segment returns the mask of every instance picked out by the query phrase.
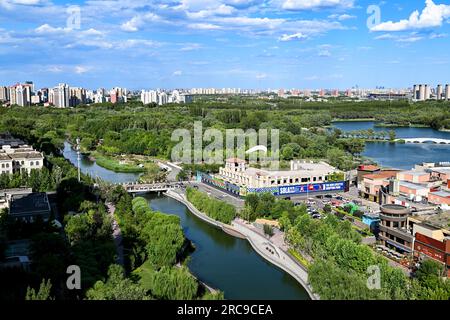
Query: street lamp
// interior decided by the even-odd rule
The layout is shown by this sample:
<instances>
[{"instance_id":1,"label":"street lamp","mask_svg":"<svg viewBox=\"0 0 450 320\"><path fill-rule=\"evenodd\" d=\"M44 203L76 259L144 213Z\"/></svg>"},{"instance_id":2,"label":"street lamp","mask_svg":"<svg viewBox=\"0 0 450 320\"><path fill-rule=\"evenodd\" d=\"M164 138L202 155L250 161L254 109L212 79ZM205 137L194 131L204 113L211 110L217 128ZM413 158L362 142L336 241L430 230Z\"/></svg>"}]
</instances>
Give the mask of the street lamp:
<instances>
[{"instance_id":1,"label":"street lamp","mask_svg":"<svg viewBox=\"0 0 450 320\"><path fill-rule=\"evenodd\" d=\"M76 142L77 157L78 175L78 182L81 182L81 168L80 170L81 165L81 161L80 146L80 139L78 138L77 137Z\"/></svg>"}]
</instances>

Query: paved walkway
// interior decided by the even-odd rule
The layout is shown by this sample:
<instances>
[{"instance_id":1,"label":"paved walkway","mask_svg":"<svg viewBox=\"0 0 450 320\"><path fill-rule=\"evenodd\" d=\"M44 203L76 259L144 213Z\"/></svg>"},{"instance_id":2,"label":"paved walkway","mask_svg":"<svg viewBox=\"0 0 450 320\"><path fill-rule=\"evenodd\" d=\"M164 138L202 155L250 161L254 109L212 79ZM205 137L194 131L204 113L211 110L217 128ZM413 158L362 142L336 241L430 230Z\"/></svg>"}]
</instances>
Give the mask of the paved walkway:
<instances>
[{"instance_id":1,"label":"paved walkway","mask_svg":"<svg viewBox=\"0 0 450 320\"><path fill-rule=\"evenodd\" d=\"M293 276L305 289L313 300L320 300L319 296L313 293L308 281L308 274L306 270L297 263L284 251L269 239L259 233L256 228L240 219L235 219L232 223L234 229L245 236L255 250L257 252L267 260Z\"/></svg>"},{"instance_id":2,"label":"paved walkway","mask_svg":"<svg viewBox=\"0 0 450 320\"><path fill-rule=\"evenodd\" d=\"M179 190L169 190L166 195L185 204L192 213L206 222L221 228L222 230L226 228L240 234L248 240L252 246L254 250L264 258L281 269L288 273L293 277L305 288L311 299L316 300L320 300L319 296L313 293L311 288L308 283L308 275L306 270L295 261L283 250L269 239L268 239L256 229L253 225L249 225L240 219L235 219L230 226L212 219L197 209L187 200L185 195Z\"/></svg>"},{"instance_id":3,"label":"paved walkway","mask_svg":"<svg viewBox=\"0 0 450 320\"><path fill-rule=\"evenodd\" d=\"M111 203L106 203L107 208L110 216L112 219L112 221L113 237L116 249L116 252L117 256L116 261L119 265L124 266L124 252L123 248L121 231L119 225L116 220L114 214L115 210L115 206Z\"/></svg>"}]
</instances>

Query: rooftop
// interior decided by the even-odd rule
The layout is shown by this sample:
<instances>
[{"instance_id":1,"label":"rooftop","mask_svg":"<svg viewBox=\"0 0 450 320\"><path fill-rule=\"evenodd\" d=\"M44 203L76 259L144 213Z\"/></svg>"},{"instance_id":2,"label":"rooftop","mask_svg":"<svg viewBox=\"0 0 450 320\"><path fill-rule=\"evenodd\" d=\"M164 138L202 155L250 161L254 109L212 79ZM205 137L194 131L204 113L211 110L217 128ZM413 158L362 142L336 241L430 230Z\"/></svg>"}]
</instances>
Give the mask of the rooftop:
<instances>
[{"instance_id":1,"label":"rooftop","mask_svg":"<svg viewBox=\"0 0 450 320\"><path fill-rule=\"evenodd\" d=\"M430 192L430 194L435 195L440 197L449 198L450 198L450 192L444 191L437 191L435 192Z\"/></svg>"},{"instance_id":2,"label":"rooftop","mask_svg":"<svg viewBox=\"0 0 450 320\"><path fill-rule=\"evenodd\" d=\"M253 168L248 168L245 173L248 175L256 177L260 176L277 177L297 177L302 176L306 177L317 176L324 176L332 173L338 171L333 167L325 162L315 163L299 163L296 170L278 170L274 171L270 170Z\"/></svg>"},{"instance_id":3,"label":"rooftop","mask_svg":"<svg viewBox=\"0 0 450 320\"><path fill-rule=\"evenodd\" d=\"M244 160L237 158L230 158L225 161L228 163L245 163L245 160Z\"/></svg>"},{"instance_id":4,"label":"rooftop","mask_svg":"<svg viewBox=\"0 0 450 320\"><path fill-rule=\"evenodd\" d=\"M385 179L393 177L395 177L398 172L400 172L400 170L386 170L376 173L364 175L364 179L365 178L373 180L380 179Z\"/></svg>"},{"instance_id":5,"label":"rooftop","mask_svg":"<svg viewBox=\"0 0 450 320\"><path fill-rule=\"evenodd\" d=\"M423 185L413 183L405 181L401 181L400 180L399 185L402 186L406 187L410 189L417 190L427 189L429 188Z\"/></svg>"},{"instance_id":6,"label":"rooftop","mask_svg":"<svg viewBox=\"0 0 450 320\"><path fill-rule=\"evenodd\" d=\"M358 168L358 170L364 171L368 171L372 172L380 170L380 168L378 166L374 165L360 165Z\"/></svg>"},{"instance_id":7,"label":"rooftop","mask_svg":"<svg viewBox=\"0 0 450 320\"><path fill-rule=\"evenodd\" d=\"M404 174L416 176L428 175L430 174L424 171L408 170L410 171L402 171L398 173Z\"/></svg>"},{"instance_id":8,"label":"rooftop","mask_svg":"<svg viewBox=\"0 0 450 320\"><path fill-rule=\"evenodd\" d=\"M22 194L12 195L11 200L10 215L15 216L27 215L44 214L50 214L50 207L46 193L31 193L29 194Z\"/></svg>"}]
</instances>

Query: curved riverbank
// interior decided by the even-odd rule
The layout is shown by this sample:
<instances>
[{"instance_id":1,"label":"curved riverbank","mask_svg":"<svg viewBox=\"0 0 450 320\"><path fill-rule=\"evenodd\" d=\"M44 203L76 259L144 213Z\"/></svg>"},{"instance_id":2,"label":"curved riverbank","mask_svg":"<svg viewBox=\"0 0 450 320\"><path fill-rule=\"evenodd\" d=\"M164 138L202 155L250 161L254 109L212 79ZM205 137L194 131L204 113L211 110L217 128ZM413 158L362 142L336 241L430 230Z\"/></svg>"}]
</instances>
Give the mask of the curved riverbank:
<instances>
[{"instance_id":1,"label":"curved riverbank","mask_svg":"<svg viewBox=\"0 0 450 320\"><path fill-rule=\"evenodd\" d=\"M276 266L290 275L304 288L312 300L320 300L319 296L314 294L308 283L308 275L306 270L295 261L285 252L274 244L268 239L238 222L233 222L231 226L222 223L212 219L199 211L187 200L185 196L174 191L169 190L165 195L183 204L197 217L207 223L216 227L233 236L247 240L255 251L267 261ZM270 248L273 253L269 252L268 248Z\"/></svg>"}]
</instances>

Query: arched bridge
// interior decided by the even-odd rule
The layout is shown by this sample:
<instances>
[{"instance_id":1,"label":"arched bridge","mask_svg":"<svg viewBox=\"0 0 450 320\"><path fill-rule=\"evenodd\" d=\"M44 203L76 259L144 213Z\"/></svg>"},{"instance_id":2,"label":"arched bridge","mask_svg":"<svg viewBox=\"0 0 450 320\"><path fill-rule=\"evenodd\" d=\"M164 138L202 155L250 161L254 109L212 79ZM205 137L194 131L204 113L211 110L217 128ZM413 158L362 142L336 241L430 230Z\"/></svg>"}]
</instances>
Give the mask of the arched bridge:
<instances>
[{"instance_id":1,"label":"arched bridge","mask_svg":"<svg viewBox=\"0 0 450 320\"><path fill-rule=\"evenodd\" d=\"M446 139L430 138L408 138L404 139L397 139L397 141L405 141L405 143L425 143L442 144L446 144L450 145L450 139Z\"/></svg>"},{"instance_id":2,"label":"arched bridge","mask_svg":"<svg viewBox=\"0 0 450 320\"><path fill-rule=\"evenodd\" d=\"M171 183L167 182L162 182L160 183L125 183L121 184L125 189L128 193L134 193L157 192L163 192L174 189L178 189L182 188L187 184L183 182L175 182Z\"/></svg>"}]
</instances>

